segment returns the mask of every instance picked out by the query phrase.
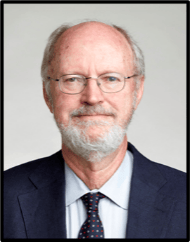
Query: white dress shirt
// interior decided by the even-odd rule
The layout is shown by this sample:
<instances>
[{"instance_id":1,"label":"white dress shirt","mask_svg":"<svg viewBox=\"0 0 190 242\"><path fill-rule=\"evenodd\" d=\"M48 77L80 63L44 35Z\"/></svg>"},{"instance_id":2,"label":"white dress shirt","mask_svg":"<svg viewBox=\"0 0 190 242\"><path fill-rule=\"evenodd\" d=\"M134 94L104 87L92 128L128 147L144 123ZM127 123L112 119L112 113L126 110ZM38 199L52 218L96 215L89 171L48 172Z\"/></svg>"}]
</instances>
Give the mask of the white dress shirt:
<instances>
[{"instance_id":1,"label":"white dress shirt","mask_svg":"<svg viewBox=\"0 0 190 242\"><path fill-rule=\"evenodd\" d=\"M126 154L123 161L117 170L109 180L99 189L90 190L80 178L65 164L66 191L66 220L67 238L78 238L78 234L82 225L87 218L87 214L86 209L80 197L89 192L100 192L107 196L99 201L99 215L102 221L103 226L104 230L104 238L125 238L126 236L127 221L128 215L128 208L130 189L131 178L132 174L133 162L133 156L131 152L127 150Z\"/></svg>"}]
</instances>

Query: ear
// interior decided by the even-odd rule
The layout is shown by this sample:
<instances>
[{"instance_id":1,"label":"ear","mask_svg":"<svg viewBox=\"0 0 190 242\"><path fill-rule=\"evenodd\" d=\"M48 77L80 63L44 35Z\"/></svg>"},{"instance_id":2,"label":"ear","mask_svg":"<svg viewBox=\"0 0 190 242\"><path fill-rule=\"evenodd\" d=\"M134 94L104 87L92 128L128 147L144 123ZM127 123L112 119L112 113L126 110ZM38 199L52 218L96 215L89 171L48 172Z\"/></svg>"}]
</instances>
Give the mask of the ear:
<instances>
[{"instance_id":1,"label":"ear","mask_svg":"<svg viewBox=\"0 0 190 242\"><path fill-rule=\"evenodd\" d=\"M49 96L48 96L46 91L44 81L43 83L43 93L44 99L51 113L53 113L53 109L52 104L50 100Z\"/></svg>"},{"instance_id":2,"label":"ear","mask_svg":"<svg viewBox=\"0 0 190 242\"><path fill-rule=\"evenodd\" d=\"M136 110L142 98L144 90L144 81L145 77L143 76L141 76L139 82L139 86L136 88L138 88L137 91L136 104L134 108L136 109L134 110Z\"/></svg>"}]
</instances>

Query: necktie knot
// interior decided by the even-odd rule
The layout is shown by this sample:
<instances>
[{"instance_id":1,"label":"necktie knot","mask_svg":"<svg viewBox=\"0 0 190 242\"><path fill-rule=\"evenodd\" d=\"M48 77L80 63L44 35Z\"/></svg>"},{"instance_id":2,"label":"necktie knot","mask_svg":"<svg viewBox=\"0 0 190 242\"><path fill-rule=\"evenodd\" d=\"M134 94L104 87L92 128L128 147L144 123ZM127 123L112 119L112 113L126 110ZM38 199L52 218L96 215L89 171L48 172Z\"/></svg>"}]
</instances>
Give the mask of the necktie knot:
<instances>
[{"instance_id":1,"label":"necktie knot","mask_svg":"<svg viewBox=\"0 0 190 242\"><path fill-rule=\"evenodd\" d=\"M87 212L93 211L97 211L98 209L99 200L105 197L104 195L99 192L97 193L88 193L82 196L81 198L87 210Z\"/></svg>"}]
</instances>

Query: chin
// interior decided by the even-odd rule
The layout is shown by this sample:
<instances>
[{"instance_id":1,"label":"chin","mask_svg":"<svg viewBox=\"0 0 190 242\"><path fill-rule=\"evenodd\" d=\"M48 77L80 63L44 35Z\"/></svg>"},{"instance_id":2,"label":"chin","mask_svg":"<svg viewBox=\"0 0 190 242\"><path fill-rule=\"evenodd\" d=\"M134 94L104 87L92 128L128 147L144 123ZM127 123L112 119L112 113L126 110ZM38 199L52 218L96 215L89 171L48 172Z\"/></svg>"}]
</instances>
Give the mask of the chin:
<instances>
[{"instance_id":1,"label":"chin","mask_svg":"<svg viewBox=\"0 0 190 242\"><path fill-rule=\"evenodd\" d=\"M90 139L95 140L101 137L111 129L114 125L114 123L113 122L103 121L83 121L81 122L76 122L72 124L72 126L79 130L82 133L87 137Z\"/></svg>"},{"instance_id":2,"label":"chin","mask_svg":"<svg viewBox=\"0 0 190 242\"><path fill-rule=\"evenodd\" d=\"M67 146L70 151L86 160L90 162L97 162L112 153L120 146L123 141L126 134L126 130L119 125L112 125L109 127L105 125L96 126L95 124L91 125L87 124L84 130L81 126L75 125L70 125L65 128L63 124L57 124L61 133L62 137L62 141L66 147Z\"/></svg>"},{"instance_id":3,"label":"chin","mask_svg":"<svg viewBox=\"0 0 190 242\"><path fill-rule=\"evenodd\" d=\"M87 138L88 139L93 142L93 141L97 141L98 139L103 138L106 134L107 132L108 134L112 126L111 125L103 126L93 125L93 126L81 128L79 128L82 132Z\"/></svg>"}]
</instances>

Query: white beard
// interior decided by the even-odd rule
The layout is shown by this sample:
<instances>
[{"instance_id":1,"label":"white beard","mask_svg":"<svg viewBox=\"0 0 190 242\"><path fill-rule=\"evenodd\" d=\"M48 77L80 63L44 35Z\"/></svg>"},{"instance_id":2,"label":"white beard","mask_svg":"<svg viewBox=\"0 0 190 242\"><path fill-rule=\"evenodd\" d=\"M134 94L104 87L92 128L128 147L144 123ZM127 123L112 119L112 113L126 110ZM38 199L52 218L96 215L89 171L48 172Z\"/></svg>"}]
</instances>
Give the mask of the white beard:
<instances>
[{"instance_id":1,"label":"white beard","mask_svg":"<svg viewBox=\"0 0 190 242\"><path fill-rule=\"evenodd\" d=\"M76 110L70 115L70 119L69 123L67 127L63 124L59 123L55 120L60 131L62 137L62 141L72 152L86 160L94 163L101 161L105 157L109 155L115 151L119 147L123 141L126 134L127 128L131 120L134 110L132 109L130 114L128 120L126 120L123 126L116 124L112 124L108 122L104 121L79 121L72 125L72 117L73 117L79 114L100 113L105 113L115 115L115 113L106 111L100 106L96 107L85 107L85 106L77 110ZM96 139L91 140L88 135L87 129L93 125L100 128L101 125L102 132L97 135ZM108 129L108 125L110 128ZM83 128L80 127L83 126Z\"/></svg>"}]
</instances>

